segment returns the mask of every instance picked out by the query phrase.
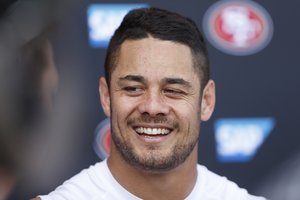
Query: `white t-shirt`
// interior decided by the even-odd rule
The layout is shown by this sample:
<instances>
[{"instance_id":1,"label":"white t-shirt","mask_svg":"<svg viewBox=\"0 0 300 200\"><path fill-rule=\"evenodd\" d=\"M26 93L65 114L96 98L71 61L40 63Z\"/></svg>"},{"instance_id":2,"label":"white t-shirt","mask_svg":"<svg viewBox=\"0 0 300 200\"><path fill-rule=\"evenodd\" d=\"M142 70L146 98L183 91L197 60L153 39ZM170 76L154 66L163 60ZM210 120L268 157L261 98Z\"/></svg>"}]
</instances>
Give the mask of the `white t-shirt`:
<instances>
[{"instance_id":1,"label":"white t-shirt","mask_svg":"<svg viewBox=\"0 0 300 200\"><path fill-rule=\"evenodd\" d=\"M133 195L124 188L115 180L110 171L107 164L107 160L95 164L87 169L83 170L78 174L66 181L52 192L47 195L39 196L42 200L141 200L141 199ZM205 167L197 164L197 172L198 174L196 183L192 191L185 200L266 200L262 197L256 197L248 194L246 190L238 187L237 185L226 178L218 175L210 171Z\"/></svg>"}]
</instances>

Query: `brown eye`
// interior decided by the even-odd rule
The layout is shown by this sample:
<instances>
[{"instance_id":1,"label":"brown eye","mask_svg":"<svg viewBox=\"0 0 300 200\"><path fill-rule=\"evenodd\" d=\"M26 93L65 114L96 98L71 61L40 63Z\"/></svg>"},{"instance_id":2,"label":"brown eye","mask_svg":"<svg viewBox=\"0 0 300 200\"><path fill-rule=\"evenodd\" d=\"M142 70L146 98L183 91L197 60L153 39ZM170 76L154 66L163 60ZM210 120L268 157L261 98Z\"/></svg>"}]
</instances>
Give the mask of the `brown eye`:
<instances>
[{"instance_id":1,"label":"brown eye","mask_svg":"<svg viewBox=\"0 0 300 200\"><path fill-rule=\"evenodd\" d=\"M167 93L175 94L179 92L178 91L171 89L165 89L164 92Z\"/></svg>"},{"instance_id":2,"label":"brown eye","mask_svg":"<svg viewBox=\"0 0 300 200\"><path fill-rule=\"evenodd\" d=\"M142 93L143 93L144 89L143 91L143 88L136 86L126 86L128 87L124 87L123 90L125 91L130 95L138 95Z\"/></svg>"},{"instance_id":3,"label":"brown eye","mask_svg":"<svg viewBox=\"0 0 300 200\"><path fill-rule=\"evenodd\" d=\"M182 91L177 89L167 88L168 89L164 89L163 92L168 95L175 96L181 96L185 94L186 93Z\"/></svg>"}]
</instances>

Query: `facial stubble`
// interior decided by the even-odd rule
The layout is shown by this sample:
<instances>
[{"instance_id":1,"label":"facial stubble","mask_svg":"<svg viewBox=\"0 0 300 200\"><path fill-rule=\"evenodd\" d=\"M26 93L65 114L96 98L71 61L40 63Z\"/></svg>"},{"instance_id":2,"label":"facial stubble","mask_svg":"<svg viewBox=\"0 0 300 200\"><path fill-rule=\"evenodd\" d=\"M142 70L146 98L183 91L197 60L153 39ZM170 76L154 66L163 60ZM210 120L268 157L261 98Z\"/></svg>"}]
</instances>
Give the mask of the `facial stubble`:
<instances>
[{"instance_id":1,"label":"facial stubble","mask_svg":"<svg viewBox=\"0 0 300 200\"><path fill-rule=\"evenodd\" d=\"M133 144L125 140L122 136L123 133L118 131L116 127L118 125L114 125L114 117L112 114L111 125L111 129L112 141L117 150L125 161L132 166L138 169L143 171L154 172L161 172L171 170L177 167L181 164L184 163L194 149L199 139L199 127L188 127L187 131L183 132L179 131L171 134L189 134L185 138L188 142L181 144L179 140L177 143L169 148L172 148L167 155L161 155L159 151L159 147L150 145L145 147L147 150L147 155L138 155L135 150ZM152 117L154 122L160 121L159 117ZM141 117L142 120L145 117ZM143 120L146 121L150 120Z\"/></svg>"}]
</instances>

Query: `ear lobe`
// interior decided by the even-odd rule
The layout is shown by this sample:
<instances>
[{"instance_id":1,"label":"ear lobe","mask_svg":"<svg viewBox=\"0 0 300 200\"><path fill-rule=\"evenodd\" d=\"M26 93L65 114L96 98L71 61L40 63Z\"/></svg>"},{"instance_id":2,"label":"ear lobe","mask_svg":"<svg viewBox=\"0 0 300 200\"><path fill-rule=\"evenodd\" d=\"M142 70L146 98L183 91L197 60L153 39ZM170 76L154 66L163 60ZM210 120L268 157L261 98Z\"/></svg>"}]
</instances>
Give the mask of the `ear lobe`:
<instances>
[{"instance_id":1,"label":"ear lobe","mask_svg":"<svg viewBox=\"0 0 300 200\"><path fill-rule=\"evenodd\" d=\"M100 77L99 82L99 87L100 101L104 112L107 117L109 117L111 116L110 103L110 98L109 89L105 78L104 77Z\"/></svg>"},{"instance_id":2,"label":"ear lobe","mask_svg":"<svg viewBox=\"0 0 300 200\"><path fill-rule=\"evenodd\" d=\"M201 120L203 121L207 121L211 116L214 110L215 104L215 84L213 80L209 80L205 87L203 91L202 97L201 108Z\"/></svg>"}]
</instances>

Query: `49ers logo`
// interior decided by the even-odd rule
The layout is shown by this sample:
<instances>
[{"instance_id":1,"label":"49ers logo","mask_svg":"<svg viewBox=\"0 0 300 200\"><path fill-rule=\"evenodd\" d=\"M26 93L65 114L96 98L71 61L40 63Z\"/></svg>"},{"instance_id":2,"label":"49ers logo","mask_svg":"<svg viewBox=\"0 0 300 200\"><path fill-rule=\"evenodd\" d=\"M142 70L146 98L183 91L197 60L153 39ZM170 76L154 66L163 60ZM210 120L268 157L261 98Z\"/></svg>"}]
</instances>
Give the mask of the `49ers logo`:
<instances>
[{"instance_id":1,"label":"49ers logo","mask_svg":"<svg viewBox=\"0 0 300 200\"><path fill-rule=\"evenodd\" d=\"M108 157L108 156L110 152L111 133L110 123L110 119L108 118L99 123L95 130L95 134L94 149L99 158L103 160Z\"/></svg>"},{"instance_id":2,"label":"49ers logo","mask_svg":"<svg viewBox=\"0 0 300 200\"><path fill-rule=\"evenodd\" d=\"M271 40L273 32L273 24L269 15L265 9L252 1L222 1L215 4L208 9L204 17L203 25L205 34L210 43L223 52L235 55L249 55L257 52L264 48Z\"/></svg>"}]
</instances>

